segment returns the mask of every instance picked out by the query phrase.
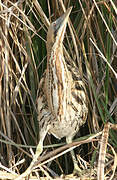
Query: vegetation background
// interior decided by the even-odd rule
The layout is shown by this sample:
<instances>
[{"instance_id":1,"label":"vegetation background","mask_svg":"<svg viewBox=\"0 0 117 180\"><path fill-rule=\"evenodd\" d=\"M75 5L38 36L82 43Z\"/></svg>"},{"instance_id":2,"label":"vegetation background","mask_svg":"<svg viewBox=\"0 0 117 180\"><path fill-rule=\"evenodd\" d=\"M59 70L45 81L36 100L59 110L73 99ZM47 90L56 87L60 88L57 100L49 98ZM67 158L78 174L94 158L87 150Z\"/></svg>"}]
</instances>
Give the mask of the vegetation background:
<instances>
[{"instance_id":1,"label":"vegetation background","mask_svg":"<svg viewBox=\"0 0 117 180\"><path fill-rule=\"evenodd\" d=\"M64 53L66 58L69 58L69 61L74 61L80 69L86 85L88 95L89 111L87 122L80 132L80 136L85 136L86 139L88 135L95 134L103 130L104 126L107 122L111 122L113 124L117 124L117 2L113 0L76 0L39 0L41 1L21 0L18 1L14 0L0 0L0 158L1 162L0 167L6 171L5 167L13 170L18 173L22 172L29 166L31 159L30 147L35 148L39 139L38 135L39 129L38 127L36 101L37 103L39 81L46 67L46 36L49 23L53 21L61 15L68 7L73 6L73 7L70 17L70 22L65 36L64 45L65 49ZM99 152L99 144L94 142L80 146L76 151L76 155L80 154L79 161L82 167L86 166L95 168L97 165ZM106 157L108 161L105 162L106 170L110 176L112 173L112 168L113 164L116 166L115 160L117 147L117 131L111 129L109 135L107 151ZM47 166L51 170L51 176L55 173L59 175L63 173L67 174L72 172L73 166L68 154L63 157L63 155ZM45 142L46 145L51 143L51 146L47 146L51 151L54 147L54 144L60 144L60 141L49 137ZM27 159L24 163L20 163L23 158Z\"/></svg>"}]
</instances>

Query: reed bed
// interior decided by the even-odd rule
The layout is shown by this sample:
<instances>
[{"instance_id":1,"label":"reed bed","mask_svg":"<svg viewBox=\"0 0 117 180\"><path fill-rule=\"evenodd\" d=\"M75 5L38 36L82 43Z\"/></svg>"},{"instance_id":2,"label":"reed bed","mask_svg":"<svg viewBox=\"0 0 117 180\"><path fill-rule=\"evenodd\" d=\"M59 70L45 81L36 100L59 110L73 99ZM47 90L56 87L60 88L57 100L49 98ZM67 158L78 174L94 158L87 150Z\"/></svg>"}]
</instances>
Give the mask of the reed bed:
<instances>
[{"instance_id":1,"label":"reed bed","mask_svg":"<svg viewBox=\"0 0 117 180\"><path fill-rule=\"evenodd\" d=\"M110 179L117 179L117 171L116 173L117 160L117 75L117 2L113 0L104 1L98 0L58 0L46 0L41 1L35 0L17 0L1 0L0 3L0 162L0 179L15 179L29 166L37 144L39 140L38 134L39 130L37 118L37 108L36 106L39 88L39 82L46 67L46 35L49 24L62 14L68 7L73 6L64 42L64 55L67 60L72 61L77 65L85 81L88 97L89 111L86 124L82 127L79 133L75 138L72 144L66 145L64 141L59 141L49 135L45 141L44 151L38 162L33 170L33 176L31 175L29 179L81 179L81 178L72 174L73 166L69 152L71 149L75 149L75 153L77 157L79 165L82 170L88 169L88 172L83 175L82 179L99 179L97 180Z\"/></svg>"}]
</instances>

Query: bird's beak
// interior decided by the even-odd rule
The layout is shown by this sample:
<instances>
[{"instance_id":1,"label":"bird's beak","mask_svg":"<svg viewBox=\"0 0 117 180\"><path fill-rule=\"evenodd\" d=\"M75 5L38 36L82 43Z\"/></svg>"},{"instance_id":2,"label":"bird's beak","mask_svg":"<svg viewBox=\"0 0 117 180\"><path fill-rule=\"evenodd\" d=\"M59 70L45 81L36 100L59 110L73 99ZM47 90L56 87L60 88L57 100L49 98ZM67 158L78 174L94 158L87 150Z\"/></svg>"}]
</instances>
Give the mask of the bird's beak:
<instances>
[{"instance_id":1,"label":"bird's beak","mask_svg":"<svg viewBox=\"0 0 117 180\"><path fill-rule=\"evenodd\" d=\"M68 21L69 16L72 9L72 7L68 8L70 9L66 9L68 10L60 17L54 22L54 31L55 37L58 36L59 36L59 39L62 34L64 35L65 30L66 26L66 25Z\"/></svg>"}]
</instances>

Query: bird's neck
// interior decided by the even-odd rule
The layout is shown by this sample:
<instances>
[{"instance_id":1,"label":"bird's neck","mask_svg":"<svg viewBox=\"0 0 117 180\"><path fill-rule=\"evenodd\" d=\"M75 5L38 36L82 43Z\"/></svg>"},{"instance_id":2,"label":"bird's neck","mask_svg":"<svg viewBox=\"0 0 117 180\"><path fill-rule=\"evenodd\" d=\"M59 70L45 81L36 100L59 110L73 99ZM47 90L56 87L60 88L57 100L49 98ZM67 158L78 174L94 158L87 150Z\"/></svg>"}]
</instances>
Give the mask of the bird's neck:
<instances>
[{"instance_id":1,"label":"bird's neck","mask_svg":"<svg viewBox=\"0 0 117 180\"><path fill-rule=\"evenodd\" d=\"M60 120L62 120L62 118L64 118L66 111L68 100L70 98L69 95L70 87L69 78L69 74L64 58L63 54L63 50L62 46L58 47L56 45L56 49L53 45L53 48L51 52L51 54L47 61L47 68L46 83L45 83L47 91L46 93L47 97L48 105L52 113Z\"/></svg>"}]
</instances>

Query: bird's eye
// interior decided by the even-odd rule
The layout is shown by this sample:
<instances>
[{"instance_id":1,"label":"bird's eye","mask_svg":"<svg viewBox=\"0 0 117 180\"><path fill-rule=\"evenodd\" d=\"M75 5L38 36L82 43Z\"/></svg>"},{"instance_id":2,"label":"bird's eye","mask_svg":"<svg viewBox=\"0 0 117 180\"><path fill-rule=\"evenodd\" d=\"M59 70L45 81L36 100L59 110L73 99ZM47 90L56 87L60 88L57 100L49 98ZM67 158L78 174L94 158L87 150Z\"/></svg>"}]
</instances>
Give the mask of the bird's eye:
<instances>
[{"instance_id":1,"label":"bird's eye","mask_svg":"<svg viewBox=\"0 0 117 180\"><path fill-rule=\"evenodd\" d=\"M53 23L54 27L56 27L56 23L55 22Z\"/></svg>"},{"instance_id":2,"label":"bird's eye","mask_svg":"<svg viewBox=\"0 0 117 180\"><path fill-rule=\"evenodd\" d=\"M56 23L53 23L54 27L54 37L56 37L57 33Z\"/></svg>"}]
</instances>

